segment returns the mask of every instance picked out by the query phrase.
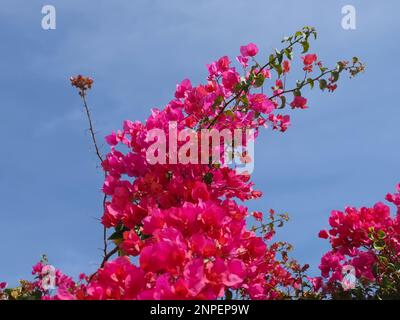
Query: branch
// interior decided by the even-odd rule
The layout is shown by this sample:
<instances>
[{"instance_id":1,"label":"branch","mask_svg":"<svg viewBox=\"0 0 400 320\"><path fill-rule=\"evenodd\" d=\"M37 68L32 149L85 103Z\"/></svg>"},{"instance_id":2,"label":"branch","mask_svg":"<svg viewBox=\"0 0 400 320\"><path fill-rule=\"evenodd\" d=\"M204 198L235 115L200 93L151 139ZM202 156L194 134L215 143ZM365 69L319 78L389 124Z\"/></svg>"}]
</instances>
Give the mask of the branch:
<instances>
[{"instance_id":1,"label":"branch","mask_svg":"<svg viewBox=\"0 0 400 320\"><path fill-rule=\"evenodd\" d=\"M103 158L100 152L95 133L92 119L91 114L86 98L86 90L85 88L81 88L79 92L80 97L81 96L86 113L89 125L89 129L94 147L95 147L95 152L100 162L100 166L103 161ZM104 257L106 257L108 253L107 252L108 247L107 240L107 231L105 225L103 228L103 253ZM107 196L108 195L104 194L103 201L103 212L105 211L106 207L106 200ZM106 174L104 174L105 176L106 178ZM103 265L104 261L102 264Z\"/></svg>"},{"instance_id":2,"label":"branch","mask_svg":"<svg viewBox=\"0 0 400 320\"><path fill-rule=\"evenodd\" d=\"M228 105L232 102L234 101L242 95L242 93L247 93L249 90L251 85L249 84L244 88L243 88L229 100L226 102L224 102L224 105L220 111L217 115L210 123L207 129L209 129L215 124L218 119L223 113ZM277 58L276 55L273 60L271 60L267 63L260 67L260 69L255 73L255 77L262 72L265 68L269 67L273 63L274 63ZM286 47L281 50L281 52L287 50L291 49L295 44L304 40L301 36L299 38L292 42Z\"/></svg>"},{"instance_id":3,"label":"branch","mask_svg":"<svg viewBox=\"0 0 400 320\"><path fill-rule=\"evenodd\" d=\"M114 249L104 255L103 259L101 263L100 268L103 268L105 264L114 254L118 252L119 249L117 245ZM98 270L96 270L89 278L88 282L92 282L91 281L96 274L97 274Z\"/></svg>"},{"instance_id":4,"label":"branch","mask_svg":"<svg viewBox=\"0 0 400 320\"><path fill-rule=\"evenodd\" d=\"M84 90L82 90L81 92L80 90L80 95L82 98L84 106L88 120L89 124L89 130L91 134L92 141L95 148L95 151L97 156L101 163L102 161L103 163L103 159L100 153L96 138L92 121L90 109L89 108L86 99L86 94Z\"/></svg>"}]
</instances>

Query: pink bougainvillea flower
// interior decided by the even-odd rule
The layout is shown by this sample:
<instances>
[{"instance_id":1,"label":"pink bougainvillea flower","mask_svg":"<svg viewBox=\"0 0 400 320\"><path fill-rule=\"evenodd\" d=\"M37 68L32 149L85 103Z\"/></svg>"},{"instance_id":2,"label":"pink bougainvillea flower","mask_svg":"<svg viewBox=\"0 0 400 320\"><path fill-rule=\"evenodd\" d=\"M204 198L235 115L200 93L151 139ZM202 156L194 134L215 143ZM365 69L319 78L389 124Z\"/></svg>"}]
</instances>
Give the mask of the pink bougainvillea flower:
<instances>
[{"instance_id":1,"label":"pink bougainvillea flower","mask_svg":"<svg viewBox=\"0 0 400 320\"><path fill-rule=\"evenodd\" d=\"M315 54L308 54L306 55L302 57L301 57L303 61L304 65L309 66L307 65L312 65L317 59L317 55Z\"/></svg>"},{"instance_id":2,"label":"pink bougainvillea flower","mask_svg":"<svg viewBox=\"0 0 400 320\"><path fill-rule=\"evenodd\" d=\"M258 54L258 50L257 46L253 43L249 43L249 44L240 47L240 49L241 55L244 57L248 57L248 56L252 57Z\"/></svg>"},{"instance_id":3,"label":"pink bougainvillea flower","mask_svg":"<svg viewBox=\"0 0 400 320\"><path fill-rule=\"evenodd\" d=\"M226 71L222 73L222 83L225 88L229 90L232 90L237 83L238 83L240 78L238 74L235 70L229 69L231 70Z\"/></svg>"},{"instance_id":4,"label":"pink bougainvillea flower","mask_svg":"<svg viewBox=\"0 0 400 320\"><path fill-rule=\"evenodd\" d=\"M118 144L118 142L116 134L113 131L111 134L105 137L106 142L111 146L114 146Z\"/></svg>"},{"instance_id":5,"label":"pink bougainvillea flower","mask_svg":"<svg viewBox=\"0 0 400 320\"><path fill-rule=\"evenodd\" d=\"M275 130L280 130L278 131L284 132L287 130L290 125L290 117L289 115L285 115L277 114L279 115L270 114L268 118L269 120L272 124L272 128Z\"/></svg>"},{"instance_id":6,"label":"pink bougainvillea flower","mask_svg":"<svg viewBox=\"0 0 400 320\"><path fill-rule=\"evenodd\" d=\"M184 79L181 83L176 85L175 97L179 99L184 97L186 91L190 90L192 87L191 83L189 79Z\"/></svg>"},{"instance_id":7,"label":"pink bougainvillea flower","mask_svg":"<svg viewBox=\"0 0 400 320\"><path fill-rule=\"evenodd\" d=\"M328 232L325 230L321 230L318 234L319 237L325 239L327 239L329 236Z\"/></svg>"},{"instance_id":8,"label":"pink bougainvillea flower","mask_svg":"<svg viewBox=\"0 0 400 320\"><path fill-rule=\"evenodd\" d=\"M229 57L227 56L222 56L217 62L217 70L222 73L223 72L229 70L230 62L231 64Z\"/></svg>"},{"instance_id":9,"label":"pink bougainvillea flower","mask_svg":"<svg viewBox=\"0 0 400 320\"><path fill-rule=\"evenodd\" d=\"M289 60L284 60L282 64L283 69L283 73L285 74L289 72L291 67L291 64Z\"/></svg>"},{"instance_id":10,"label":"pink bougainvillea flower","mask_svg":"<svg viewBox=\"0 0 400 320\"><path fill-rule=\"evenodd\" d=\"M340 294L342 287L343 270L345 266L353 268L355 273L354 275L357 281L362 281L366 296L376 293L376 288L385 290L387 285L385 278L388 270L386 265L398 263L398 254L391 254L400 250L400 222L398 218L390 216L390 207L380 201L370 208L364 207L360 208L346 207L344 211L332 211L329 220L330 230L321 230L320 237L328 239L332 248L322 258L319 266L324 283L323 291L329 294ZM392 202L399 197L399 193L386 195L386 199L390 202Z\"/></svg>"},{"instance_id":11,"label":"pink bougainvillea flower","mask_svg":"<svg viewBox=\"0 0 400 320\"><path fill-rule=\"evenodd\" d=\"M322 277L316 277L312 278L309 278L309 280L313 286L314 291L317 292L320 290L323 284L323 280Z\"/></svg>"},{"instance_id":12,"label":"pink bougainvillea flower","mask_svg":"<svg viewBox=\"0 0 400 320\"><path fill-rule=\"evenodd\" d=\"M248 57L238 56L236 58L239 63L245 68L249 67L248 66L249 57L248 59Z\"/></svg>"},{"instance_id":13,"label":"pink bougainvillea flower","mask_svg":"<svg viewBox=\"0 0 400 320\"><path fill-rule=\"evenodd\" d=\"M200 200L207 201L209 198L209 193L206 184L202 182L196 181L192 188L192 196L193 200L197 201Z\"/></svg>"},{"instance_id":14,"label":"pink bougainvillea flower","mask_svg":"<svg viewBox=\"0 0 400 320\"><path fill-rule=\"evenodd\" d=\"M313 68L312 67L313 63L316 62L317 58L317 55L315 54L308 54L302 57L304 65L303 70L307 72L312 72Z\"/></svg>"},{"instance_id":15,"label":"pink bougainvillea flower","mask_svg":"<svg viewBox=\"0 0 400 320\"><path fill-rule=\"evenodd\" d=\"M258 221L262 221L263 217L263 213L258 211L256 211L252 213L253 217Z\"/></svg>"},{"instance_id":16,"label":"pink bougainvillea flower","mask_svg":"<svg viewBox=\"0 0 400 320\"><path fill-rule=\"evenodd\" d=\"M258 112L267 114L272 112L275 108L275 106L273 102L267 98L267 96L263 94L252 94L254 95L249 95L249 104L252 109Z\"/></svg>"},{"instance_id":17,"label":"pink bougainvillea flower","mask_svg":"<svg viewBox=\"0 0 400 320\"><path fill-rule=\"evenodd\" d=\"M306 105L307 101L307 99L301 96L295 96L293 100L290 104L290 105L293 109L296 108L305 109L309 107Z\"/></svg>"},{"instance_id":18,"label":"pink bougainvillea flower","mask_svg":"<svg viewBox=\"0 0 400 320\"><path fill-rule=\"evenodd\" d=\"M165 133L165 142L159 143L167 149L185 146L186 141L173 138L189 130L198 139L203 129L233 132L237 130L253 130L256 139L260 128L267 127L284 132L290 125L290 116L275 112L283 106L286 83L270 64L259 65L253 58L259 51L254 43L240 47L239 65L249 69L237 71L227 56L223 56L207 65L208 75L205 82L194 86L188 78L179 83L171 100L163 107L153 109L145 122L125 120L121 129L105 137L110 149L101 164L105 174L103 189L105 196L102 223L113 236L114 252L124 255L102 263L100 268L90 276L82 275L78 283L56 270L57 293L53 296L40 284L47 267L42 262L34 266L33 272L36 277L33 288L43 293L43 299L218 299L231 292L245 299L287 299L287 292L301 292L304 277L298 274L307 269L287 259L285 243L272 241L275 234L273 212L267 217L256 211L251 215L260 222L261 228L250 228L247 219L251 214L242 202L262 197L262 193L255 189L249 173L239 172L222 160L203 163L182 163L174 160L173 150L164 150L166 161L150 162L146 152L155 144L151 138L154 132ZM394 231L400 229L390 217L389 210L381 203L372 208L356 209L347 207L345 212L333 212L329 220L331 229L320 234L324 239L328 235L333 249L322 258L320 267L323 279L333 283L342 279L341 268L344 263L353 263L358 274L371 282L374 276L369 266L377 260L370 252L361 253L360 246L372 246L366 230L372 228L385 232L393 247L400 242ZM304 67L309 73L318 58L314 53L303 57ZM289 105L293 108L306 109L307 99L297 95ZM209 150L225 155L225 144L220 139L215 146L211 144ZM236 152L244 163L254 162L247 149ZM76 85L82 97L90 86L80 78ZM285 74L291 70L290 62L285 60L281 66ZM387 198L399 207L400 201L397 193ZM310 281L316 289L328 287L314 279ZM202 147L189 150L198 156L204 155ZM240 144L245 147L250 142L245 139ZM274 77L270 84L265 85L265 80Z\"/></svg>"},{"instance_id":19,"label":"pink bougainvillea flower","mask_svg":"<svg viewBox=\"0 0 400 320\"><path fill-rule=\"evenodd\" d=\"M134 230L130 230L123 233L123 241L120 246L123 251L127 254L129 255L136 256L140 253L140 251L143 246L143 244L141 240L137 234Z\"/></svg>"}]
</instances>

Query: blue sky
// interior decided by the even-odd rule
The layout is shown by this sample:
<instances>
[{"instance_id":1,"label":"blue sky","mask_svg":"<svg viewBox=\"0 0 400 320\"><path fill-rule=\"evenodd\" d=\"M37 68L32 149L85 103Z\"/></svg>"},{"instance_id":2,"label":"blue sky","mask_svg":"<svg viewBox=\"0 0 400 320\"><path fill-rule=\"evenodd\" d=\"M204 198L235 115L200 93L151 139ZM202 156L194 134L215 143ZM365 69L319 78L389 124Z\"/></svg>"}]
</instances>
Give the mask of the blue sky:
<instances>
[{"instance_id":1,"label":"blue sky","mask_svg":"<svg viewBox=\"0 0 400 320\"><path fill-rule=\"evenodd\" d=\"M45 252L55 266L72 275L93 270L101 259L101 226L97 220L101 214L101 192L102 176L86 130L87 126L79 98L68 82L70 76L79 73L94 76L95 86L89 98L99 138L120 127L124 119L145 119L151 107L161 107L172 98L176 82L188 77L196 84L206 77L205 64L225 54L236 56L240 45L255 41L263 54L280 45L280 39L305 25L315 26L319 32L319 40L312 47L326 63L358 55L367 63L367 72L351 82L345 79L334 95L314 91L308 94L310 109L292 114L293 126L284 135L265 130L257 142L254 179L257 187L264 192L264 198L248 204L253 209L275 209L289 212L291 220L278 237L294 243L296 256L302 263L309 262L315 275L320 256L328 247L327 242L317 238L318 231L326 226L330 211L349 205L370 205L379 200L400 181L399 172L400 109L397 104L399 66L395 59L400 53L400 45L397 40L400 23L397 15L400 8L398 1L240 1L138 1L118 0L110 1L54 0L42 1L2 0L0 14L0 134L2 141L0 164L0 279L15 285L19 278L29 278L31 267ZM55 5L57 12L57 30L44 31L41 27L41 7L47 4ZM346 4L353 4L357 11L357 29L349 31L341 29L341 7Z\"/></svg>"}]
</instances>

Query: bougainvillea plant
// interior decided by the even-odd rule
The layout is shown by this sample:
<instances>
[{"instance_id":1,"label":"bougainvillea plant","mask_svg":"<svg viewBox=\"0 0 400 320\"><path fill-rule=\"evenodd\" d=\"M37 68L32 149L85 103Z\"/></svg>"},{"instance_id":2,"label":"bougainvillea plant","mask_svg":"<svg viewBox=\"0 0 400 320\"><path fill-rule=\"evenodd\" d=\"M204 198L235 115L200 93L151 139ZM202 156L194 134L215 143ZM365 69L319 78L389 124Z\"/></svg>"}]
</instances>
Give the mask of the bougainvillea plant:
<instances>
[{"instance_id":1,"label":"bougainvillea plant","mask_svg":"<svg viewBox=\"0 0 400 320\"><path fill-rule=\"evenodd\" d=\"M325 295L329 295L333 298L380 299L389 299L400 298L400 183L395 194L386 194L386 200L397 207L396 215L391 215L389 206L381 202L376 203L372 208L363 207L359 209L352 207L348 207L343 211L332 211L329 221L330 230L320 230L319 237L329 239L332 249L322 257L320 267L322 277L313 279L315 290ZM345 290L341 284L344 276L343 271L345 265L353 266L357 282L353 290Z\"/></svg>"},{"instance_id":2,"label":"bougainvillea plant","mask_svg":"<svg viewBox=\"0 0 400 320\"><path fill-rule=\"evenodd\" d=\"M262 196L261 192L255 189L249 172L239 172L235 165L228 164L225 151L226 143L218 140L216 153L223 155L218 162L209 156L205 162L177 162L173 154L167 152L166 161L157 162L149 161L149 150L158 140L151 136L155 129L165 134L164 146L171 149L171 122L178 136L188 129L197 140L204 131L218 131L253 130L255 139L261 127L284 132L290 127L290 116L284 113L284 109L308 109L309 102L303 93L306 88L332 92L336 90L340 76L347 73L351 78L364 70L364 65L355 57L348 61L340 61L328 68L315 53L310 53L310 41L317 38L316 29L305 27L293 35L282 40L283 48L275 51L268 56L259 53L256 45L252 43L242 46L236 62L225 56L207 65L208 75L204 84L194 85L188 78L178 84L173 98L163 109L153 109L145 122L125 120L122 129L105 137L111 150L103 157L98 147L86 98L94 80L83 76L71 77L71 83L78 91L84 103L96 152L105 174L102 223L104 227L104 257L97 271L90 275L80 274L78 282L56 270L52 270L45 258L33 268L34 282L23 281L20 287L6 289L6 283L0 283L0 296L10 299L36 298L47 299L262 299L319 298L349 295L337 286L341 279L340 266L348 262L355 266L357 274L362 280L362 288L350 294L356 296L367 296L371 290L383 296L393 294L389 285L381 292L376 287L388 283L398 286L399 280L389 269L398 266L398 221L389 216L389 208L380 203L371 209L346 209L345 213L335 211L330 219L331 230L321 232L319 236L330 239L333 249L324 256L321 263L322 277L310 279L305 273L308 267L289 258L288 253L292 248L289 243L272 241L276 230L288 220L287 214L277 214L274 210L251 212L242 203ZM196 159L204 158L204 149L195 147L183 150ZM295 62L299 62L300 80L288 85ZM243 163L252 161L251 155L244 151L239 151ZM399 193L386 198L399 205ZM178 147L183 148L187 140L176 141ZM231 142L232 154L238 152ZM152 155L159 157L159 150Z\"/></svg>"}]
</instances>

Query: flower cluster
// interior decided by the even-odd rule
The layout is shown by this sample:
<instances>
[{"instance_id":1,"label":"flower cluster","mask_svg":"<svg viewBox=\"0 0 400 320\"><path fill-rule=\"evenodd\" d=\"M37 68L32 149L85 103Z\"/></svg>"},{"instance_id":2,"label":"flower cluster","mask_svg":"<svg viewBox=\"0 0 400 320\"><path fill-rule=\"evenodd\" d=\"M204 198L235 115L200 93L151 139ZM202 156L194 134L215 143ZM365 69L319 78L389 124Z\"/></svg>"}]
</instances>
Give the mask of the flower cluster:
<instances>
[{"instance_id":1,"label":"flower cluster","mask_svg":"<svg viewBox=\"0 0 400 320\"><path fill-rule=\"evenodd\" d=\"M5 282L0 282L0 300L5 299L6 299L6 294L4 293L4 289L6 289L7 285L7 283Z\"/></svg>"},{"instance_id":2,"label":"flower cluster","mask_svg":"<svg viewBox=\"0 0 400 320\"><path fill-rule=\"evenodd\" d=\"M246 227L246 220L249 215L248 209L237 202L235 198L243 201L261 197L261 192L254 190L249 174L239 174L232 168L219 163L197 164L175 164L170 157L166 163L149 164L146 160L146 152L151 144L148 133L155 127L167 133L171 121L176 123L178 133L186 128L203 129L256 129L265 125L284 132L289 126L290 117L274 112L283 107L286 93L295 93L290 107L305 109L307 101L300 92L303 87L321 79L330 72L341 72L345 68L328 71L318 61L321 71L314 81L311 77L288 91L280 77L290 72L294 44L301 43L308 50L306 43L315 30L306 28L288 40L288 47L270 58L267 64L261 65L255 60L259 49L252 43L241 47L237 60L245 71L241 75L228 57L224 56L208 65L207 83L194 86L188 78L176 86L175 97L162 110L154 109L145 123L124 121L123 129L105 138L112 148L102 164L106 174L103 190L107 197L102 223L106 228L114 228L115 232L110 238L117 244L121 255L138 257L138 267L131 264L127 258L121 258L105 264L88 285L86 295L91 298L202 299L218 299L233 292L252 299L279 298L283 296L281 288L292 286L295 281L293 275L275 258L279 246L265 243L272 238L273 230L264 238ZM317 58L317 54L308 54L303 57L305 75L310 75ZM264 86L265 81L271 81L273 93L253 92ZM138 279L134 284L127 284L123 279ZM121 144L130 151L124 153L117 148ZM276 81L271 79L274 72L277 77ZM285 54L289 60L282 60Z\"/></svg>"},{"instance_id":3,"label":"flower cluster","mask_svg":"<svg viewBox=\"0 0 400 320\"><path fill-rule=\"evenodd\" d=\"M104 212L101 221L104 227L113 231L108 240L113 241L115 249L106 255L101 267L90 277L82 275L82 284L74 283L70 278L56 272L57 299L216 299L220 298L271 299L286 298L289 291L303 292L304 271L308 268L288 259L287 253L291 246L282 242L272 243L276 221L279 227L287 218L285 214L277 220L270 211L270 221L265 220L262 212L251 212L239 202L259 198L263 194L255 189L248 172L237 172L233 166L226 165L226 157L215 163L212 158L206 163L178 163L169 152L167 161L154 163L148 161L147 152L154 142L150 134L155 129L165 132L167 148L173 143L169 135L170 124L174 123L178 135L188 128L198 132L202 130L221 130L251 129L258 133L259 128L268 127L283 132L290 126L290 115L280 113L289 98L291 109L308 109L307 100L302 93L303 89L318 83L321 90L335 86L341 72L346 71L353 75L361 71L362 64L358 60L351 63L338 63L332 70L325 67L315 54L308 53L310 37L317 38L315 29L306 27L283 40L285 47L274 52L264 65L257 61L258 47L252 43L240 47L240 55L236 57L241 73L228 56L224 56L207 65L208 75L204 84L195 85L187 78L177 85L173 99L163 109L153 109L146 122L125 120L122 129L105 137L111 149L104 158L100 157L105 174L103 189L105 195ZM292 63L297 46L302 48L302 80L298 80L293 88L286 88L286 77L293 69ZM93 82L90 78L78 76L70 80L85 100L85 90L90 89ZM40 264L33 269L39 281L34 284L42 292L46 293L41 283L44 265ZM261 224L260 228L247 228L250 215ZM253 161L245 151L240 156L246 162ZM120 257L113 260L108 259L117 251ZM203 150L187 150L201 155Z\"/></svg>"},{"instance_id":4,"label":"flower cluster","mask_svg":"<svg viewBox=\"0 0 400 320\"><path fill-rule=\"evenodd\" d=\"M81 91L85 91L92 88L93 83L93 79L80 75L75 76L77 77L71 77L70 79L71 85L75 87Z\"/></svg>"},{"instance_id":5,"label":"flower cluster","mask_svg":"<svg viewBox=\"0 0 400 320\"><path fill-rule=\"evenodd\" d=\"M332 295L343 295L349 297L367 298L371 297L378 298L387 298L400 293L398 291L400 281L396 271L400 269L400 221L399 217L400 199L400 185L397 185L397 193L387 195L385 199L397 206L397 215L393 217L390 213L390 206L378 201L372 208L363 207L359 209L347 206L344 211L332 211L329 221L330 230L320 230L319 237L329 239L332 249L322 257L320 266L322 278L316 280L316 287L317 291L322 286L323 291ZM358 284L355 290L346 292L340 284L344 276L343 269L346 265L354 267Z\"/></svg>"},{"instance_id":6,"label":"flower cluster","mask_svg":"<svg viewBox=\"0 0 400 320\"><path fill-rule=\"evenodd\" d=\"M76 285L74 281L71 277L65 275L59 270L48 264L47 257L43 256L40 262L32 267L32 273L35 277L35 281L31 282L31 290L33 291L40 292L41 298L44 299L48 299L52 298L51 294L53 290L57 289L56 298L62 299L63 298L72 298L71 292L72 292L76 289Z\"/></svg>"}]
</instances>

